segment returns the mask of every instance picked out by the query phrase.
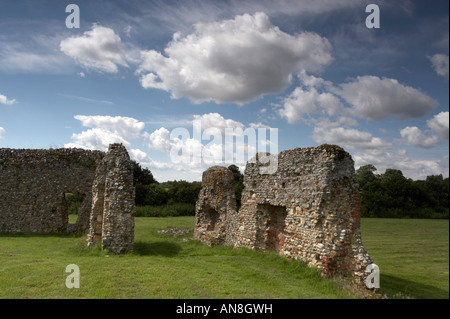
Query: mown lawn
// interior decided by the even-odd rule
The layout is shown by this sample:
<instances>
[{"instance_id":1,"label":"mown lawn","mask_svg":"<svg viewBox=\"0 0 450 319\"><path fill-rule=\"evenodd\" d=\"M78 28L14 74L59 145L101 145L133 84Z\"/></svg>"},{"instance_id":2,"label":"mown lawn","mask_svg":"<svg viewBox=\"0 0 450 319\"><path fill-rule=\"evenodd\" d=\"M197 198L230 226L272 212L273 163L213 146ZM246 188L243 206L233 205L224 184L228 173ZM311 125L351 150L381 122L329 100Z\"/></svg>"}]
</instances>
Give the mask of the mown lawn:
<instances>
[{"instance_id":1,"label":"mown lawn","mask_svg":"<svg viewBox=\"0 0 450 319\"><path fill-rule=\"evenodd\" d=\"M415 219L379 219L363 218L361 224L362 241L364 246L380 269L380 281L381 291L392 298L401 298L405 297L434 299L439 298L449 298L449 220Z\"/></svg>"},{"instance_id":2,"label":"mown lawn","mask_svg":"<svg viewBox=\"0 0 450 319\"><path fill-rule=\"evenodd\" d=\"M103 251L98 247L85 247L85 236L24 234L20 235L0 235L0 298L177 298L181 299L202 298L286 298L290 299L317 298L361 298L361 293L342 281L322 278L316 270L295 261L289 261L273 253L265 253L219 246L208 247L191 240L184 242L183 238L191 238L192 234L176 237L170 234L158 234L158 230L170 228L194 228L194 217L145 218L136 218L135 241L135 253L116 255ZM404 221L364 219L362 225L364 244L380 268L382 291L390 297L448 298L448 221ZM68 274L65 270L68 264L77 264L80 270L80 288L68 289L65 284Z\"/></svg>"}]
</instances>

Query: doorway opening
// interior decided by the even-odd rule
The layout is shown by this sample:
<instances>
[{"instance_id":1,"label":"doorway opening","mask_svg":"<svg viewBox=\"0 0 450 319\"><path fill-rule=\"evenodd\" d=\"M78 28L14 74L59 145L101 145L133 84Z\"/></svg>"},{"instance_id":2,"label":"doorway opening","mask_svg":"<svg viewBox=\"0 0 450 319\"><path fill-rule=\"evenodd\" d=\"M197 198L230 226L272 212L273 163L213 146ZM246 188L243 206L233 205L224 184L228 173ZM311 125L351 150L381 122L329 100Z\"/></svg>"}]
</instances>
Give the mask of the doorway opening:
<instances>
[{"instance_id":1,"label":"doorway opening","mask_svg":"<svg viewBox=\"0 0 450 319\"><path fill-rule=\"evenodd\" d=\"M73 225L77 222L79 214L79 209L85 197L85 194L79 193L74 193L66 192L68 193L64 193L64 199L67 205L67 209L68 215L69 220L68 223Z\"/></svg>"},{"instance_id":2,"label":"doorway opening","mask_svg":"<svg viewBox=\"0 0 450 319\"><path fill-rule=\"evenodd\" d=\"M257 222L258 224L256 236L256 247L258 247L262 250L268 250L278 252L281 250L284 243L284 237L285 221L287 214L286 207L282 206L275 206L267 204L261 204L257 206Z\"/></svg>"}]
</instances>

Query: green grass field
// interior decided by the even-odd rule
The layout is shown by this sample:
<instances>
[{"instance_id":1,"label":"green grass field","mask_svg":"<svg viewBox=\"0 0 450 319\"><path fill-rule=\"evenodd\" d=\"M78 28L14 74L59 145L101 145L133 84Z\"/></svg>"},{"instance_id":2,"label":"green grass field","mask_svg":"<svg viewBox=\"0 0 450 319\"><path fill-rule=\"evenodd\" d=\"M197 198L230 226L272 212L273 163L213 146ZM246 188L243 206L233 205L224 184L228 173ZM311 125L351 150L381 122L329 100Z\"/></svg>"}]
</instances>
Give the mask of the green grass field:
<instances>
[{"instance_id":1,"label":"green grass field","mask_svg":"<svg viewBox=\"0 0 450 319\"><path fill-rule=\"evenodd\" d=\"M208 247L196 241L183 241L193 233L176 238L170 234L157 234L158 230L170 228L194 228L194 217L136 218L135 239L135 253L115 256L97 247L85 247L85 236L43 234L0 235L0 298L201 298L350 298L373 297L355 289L344 280L322 278L316 270L295 261L289 261L273 253L266 253L220 246ZM362 219L363 243L381 270L381 292L392 298L448 298L449 288L448 261L449 249L448 220L402 220ZM65 284L68 274L65 270L68 264L77 264L80 270L80 289L68 289Z\"/></svg>"},{"instance_id":2,"label":"green grass field","mask_svg":"<svg viewBox=\"0 0 450 319\"><path fill-rule=\"evenodd\" d=\"M380 289L390 297L434 298L449 298L449 220L417 219L376 219L364 218L361 224L361 231L364 246L380 269Z\"/></svg>"}]
</instances>

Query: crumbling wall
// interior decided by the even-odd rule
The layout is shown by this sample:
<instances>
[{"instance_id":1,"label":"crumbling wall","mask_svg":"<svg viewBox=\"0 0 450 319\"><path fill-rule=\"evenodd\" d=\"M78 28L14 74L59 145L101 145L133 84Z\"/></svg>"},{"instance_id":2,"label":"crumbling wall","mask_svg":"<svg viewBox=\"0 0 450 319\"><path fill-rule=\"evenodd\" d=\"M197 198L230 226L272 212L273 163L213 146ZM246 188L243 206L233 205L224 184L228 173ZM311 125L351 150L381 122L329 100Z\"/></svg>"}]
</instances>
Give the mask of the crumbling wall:
<instances>
[{"instance_id":1,"label":"crumbling wall","mask_svg":"<svg viewBox=\"0 0 450 319\"><path fill-rule=\"evenodd\" d=\"M8 149L0 149L0 232L12 233L23 232L85 232L89 227L89 221L92 193L91 187L95 176L95 169L97 161L103 157L103 153L98 151L89 151L78 149L52 149L48 150ZM84 195L84 199L79 209L76 224L68 224L68 207L65 197L66 193L78 193Z\"/></svg>"},{"instance_id":2,"label":"crumbling wall","mask_svg":"<svg viewBox=\"0 0 450 319\"><path fill-rule=\"evenodd\" d=\"M196 226L194 230L194 238L200 240L208 245L215 244L225 244L229 245L233 244L233 233L228 231L234 227L236 215L236 201L234 189L234 181L232 172L225 167L213 166L203 173L202 178L202 188L199 194L199 198L196 204Z\"/></svg>"},{"instance_id":3,"label":"crumbling wall","mask_svg":"<svg viewBox=\"0 0 450 319\"><path fill-rule=\"evenodd\" d=\"M336 274L353 275L359 280L363 279L365 267L373 262L362 245L359 227L360 217L359 212L361 203L355 180L354 163L350 155L338 146L324 145L314 148L299 148L282 152L278 156L278 168L275 174L263 174L262 165L257 158L247 163L244 175L244 189L241 202L242 206L223 233L217 236L233 238L226 244L266 251L274 251L289 258L299 259L322 270L323 276L331 276ZM196 215L203 214L202 207L207 207L209 202L215 202L215 196L212 192L211 196L201 196L202 206L197 205ZM215 193L227 191L217 184ZM197 223L197 233L201 233L203 228ZM199 234L195 237L202 240L203 236Z\"/></svg>"},{"instance_id":4,"label":"crumbling wall","mask_svg":"<svg viewBox=\"0 0 450 319\"><path fill-rule=\"evenodd\" d=\"M134 194L132 165L125 148L120 144L111 144L107 153L80 149L59 149L41 150L19 149L0 149L0 233L34 232L44 233L53 232L86 232L91 228L95 229L101 236L92 238L90 242L100 239L106 243L102 246L118 253L132 249L134 236ZM85 196L78 210L78 217L75 224L69 224L66 196L69 193L81 194ZM99 225L106 230L98 232Z\"/></svg>"}]
</instances>

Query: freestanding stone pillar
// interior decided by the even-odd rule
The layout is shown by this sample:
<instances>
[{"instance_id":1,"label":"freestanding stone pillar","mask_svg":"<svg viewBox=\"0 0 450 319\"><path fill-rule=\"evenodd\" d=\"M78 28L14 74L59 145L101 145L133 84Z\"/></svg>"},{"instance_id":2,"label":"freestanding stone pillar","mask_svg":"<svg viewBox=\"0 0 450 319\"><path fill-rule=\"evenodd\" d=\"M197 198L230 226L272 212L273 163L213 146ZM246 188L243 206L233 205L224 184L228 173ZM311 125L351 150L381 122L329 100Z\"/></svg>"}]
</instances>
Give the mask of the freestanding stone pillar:
<instances>
[{"instance_id":1,"label":"freestanding stone pillar","mask_svg":"<svg viewBox=\"0 0 450 319\"><path fill-rule=\"evenodd\" d=\"M108 151L103 159L101 164L97 167L96 178L93 184L93 199L88 240L88 244L92 245L96 241L101 240L102 245L102 249L108 249L115 253L121 253L134 250L134 237L135 191L133 185L133 167L128 154L124 146L120 144L111 144Z\"/></svg>"}]
</instances>

